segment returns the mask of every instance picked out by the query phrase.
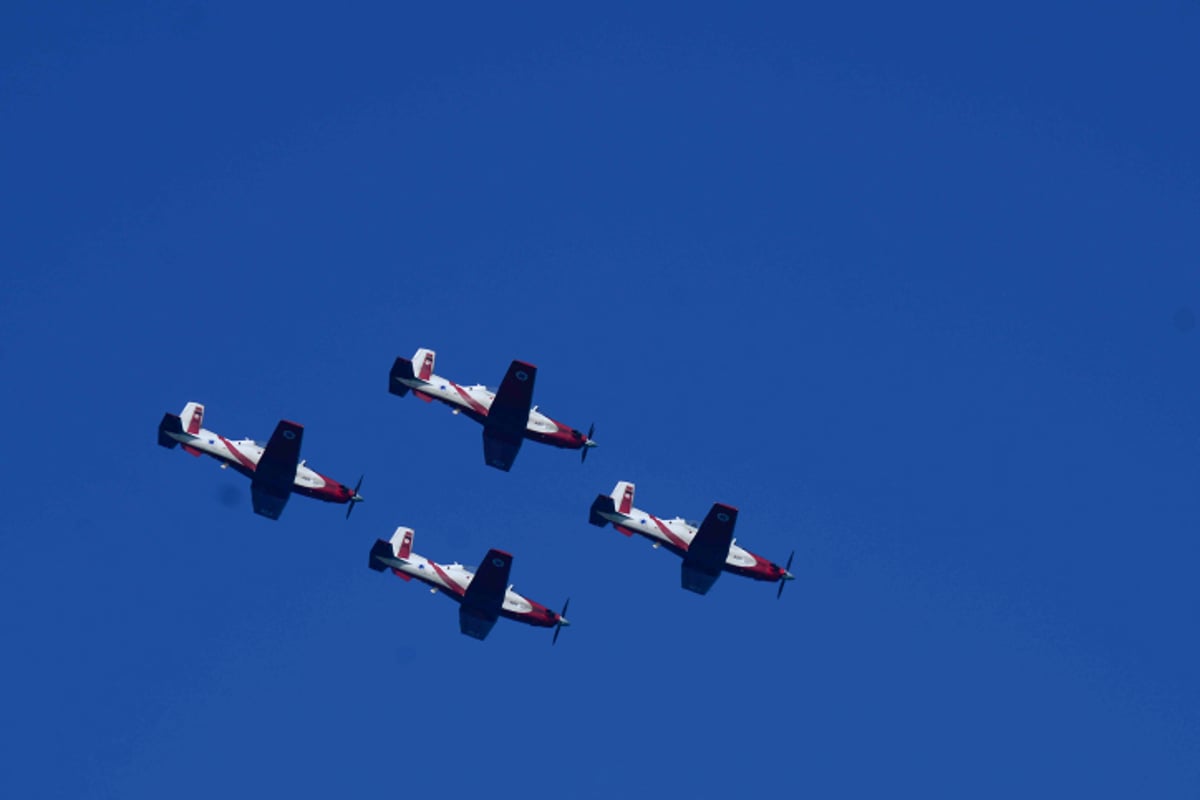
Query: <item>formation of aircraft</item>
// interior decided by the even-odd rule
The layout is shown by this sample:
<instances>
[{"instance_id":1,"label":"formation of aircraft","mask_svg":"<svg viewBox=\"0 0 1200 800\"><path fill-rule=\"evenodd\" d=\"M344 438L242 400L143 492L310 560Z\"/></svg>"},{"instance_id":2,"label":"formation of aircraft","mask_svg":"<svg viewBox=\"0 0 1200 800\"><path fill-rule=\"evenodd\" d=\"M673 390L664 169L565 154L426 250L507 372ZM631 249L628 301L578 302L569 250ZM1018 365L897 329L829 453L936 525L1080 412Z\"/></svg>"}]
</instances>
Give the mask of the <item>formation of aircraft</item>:
<instances>
[{"instance_id":1,"label":"formation of aircraft","mask_svg":"<svg viewBox=\"0 0 1200 800\"><path fill-rule=\"evenodd\" d=\"M485 463L509 472L525 438L564 449L581 450L581 461L595 445L593 424L586 435L539 412L532 403L537 367L514 359L497 390L481 385L462 386L434 373L435 352L421 347L412 359L396 358L389 375L389 392L403 397L410 392L427 403L436 400L482 424ZM180 415L165 413L158 427L158 443L165 448L181 447L193 456L208 455L250 478L254 513L277 520L292 493L348 505L346 517L360 501L361 476L354 490L310 468L299 458L304 427L282 419L265 445L250 439L230 440L203 427L204 405L188 402ZM610 495L599 494L590 507L589 523L602 527L610 523L625 536L640 535L682 557L681 582L683 589L706 595L723 571L762 581L779 583L777 598L794 575L790 572L794 551L782 567L737 545L733 535L739 510L731 506L715 502L701 524L678 517L664 520L633 506L635 484L620 480ZM415 578L459 603L460 632L472 638L485 640L500 616L538 627L554 627L553 644L569 621L565 618L569 600L558 613L513 591L508 582L513 556L499 549L490 549L478 568L434 562L412 552L413 529L399 526L389 541L378 539L370 550L369 565L372 570L389 571L406 581Z\"/></svg>"},{"instance_id":2,"label":"formation of aircraft","mask_svg":"<svg viewBox=\"0 0 1200 800\"><path fill-rule=\"evenodd\" d=\"M397 358L390 372L389 392L404 397L411 390L416 397L427 402L438 401L450 406L455 414L461 413L482 424L485 463L503 471L509 471L523 441L527 439L565 449L582 449L581 460L585 460L588 450L597 445L592 439L594 424L586 434L540 413L532 403L537 367L526 362L513 360L497 391L482 385L462 386L433 372L436 354L433 350L422 348L417 350L412 359Z\"/></svg>"},{"instance_id":3,"label":"formation of aircraft","mask_svg":"<svg viewBox=\"0 0 1200 800\"><path fill-rule=\"evenodd\" d=\"M681 581L683 588L699 594L706 594L723 571L767 582L780 582L777 597L781 595L786 582L795 578L789 570L795 553L790 554L786 567L782 567L737 545L733 536L738 514L737 508L715 502L703 521L698 524L679 517L665 520L633 506L635 484L620 480L610 495L598 495L590 509L589 523L602 527L611 522L616 530L627 536L638 534L651 540L655 547L663 546L682 558Z\"/></svg>"},{"instance_id":4,"label":"formation of aircraft","mask_svg":"<svg viewBox=\"0 0 1200 800\"><path fill-rule=\"evenodd\" d=\"M251 493L254 512L272 519L278 519L293 492L332 503L348 504L347 519L355 504L364 500L359 493L362 480L352 489L310 468L299 458L304 426L282 419L265 446L251 439L231 440L202 427L205 407L197 402L188 402L180 415L165 413L158 427L158 444L172 449L178 446L193 456L209 455L221 462L221 468L230 467L251 479Z\"/></svg>"},{"instance_id":5,"label":"formation of aircraft","mask_svg":"<svg viewBox=\"0 0 1200 800\"><path fill-rule=\"evenodd\" d=\"M564 603L562 613L557 613L515 592L508 582L513 557L504 551L493 549L489 550L478 568L472 569L457 563L445 565L432 561L411 551L415 532L411 528L398 527L389 541L378 539L370 551L369 566L376 571L391 570L396 576L408 581L414 578L431 586L433 592L441 591L460 604L459 615L460 630L463 634L479 640L485 639L500 616L538 627L552 627L556 630L551 643L556 643L561 628L570 624L565 615L569 602Z\"/></svg>"}]
</instances>

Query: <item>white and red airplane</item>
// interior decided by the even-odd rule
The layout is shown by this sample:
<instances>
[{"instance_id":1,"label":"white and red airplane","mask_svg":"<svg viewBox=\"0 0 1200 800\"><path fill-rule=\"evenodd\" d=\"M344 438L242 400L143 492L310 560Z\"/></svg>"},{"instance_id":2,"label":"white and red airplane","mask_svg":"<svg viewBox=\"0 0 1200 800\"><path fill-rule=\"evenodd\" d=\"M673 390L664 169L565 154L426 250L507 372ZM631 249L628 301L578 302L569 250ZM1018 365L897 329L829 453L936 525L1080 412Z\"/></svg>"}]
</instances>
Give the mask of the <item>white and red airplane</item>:
<instances>
[{"instance_id":1,"label":"white and red airplane","mask_svg":"<svg viewBox=\"0 0 1200 800\"><path fill-rule=\"evenodd\" d=\"M794 550L784 568L736 545L733 534L738 512L734 507L718 503L714 504L701 524L678 518L664 520L633 506L635 484L623 481L617 483L611 495L598 495L591 507L589 521L600 527L612 522L617 531L627 536L639 534L651 540L655 548L662 546L683 558L682 571L682 588L705 595L719 576L722 570L766 582L780 582L778 598L787 582L795 577L790 571Z\"/></svg>"},{"instance_id":2,"label":"white and red airplane","mask_svg":"<svg viewBox=\"0 0 1200 800\"><path fill-rule=\"evenodd\" d=\"M282 419L265 446L251 439L231 440L202 427L204 405L190 401L179 416L168 413L164 415L158 429L158 444L171 449L180 444L185 451L196 457L206 454L221 462L221 469L231 467L251 479L251 490L254 512L272 519L278 519L292 492L334 503L349 503L347 519L355 504L364 500L359 493L362 478L353 490L309 468L299 458L304 426Z\"/></svg>"},{"instance_id":3,"label":"white and red airplane","mask_svg":"<svg viewBox=\"0 0 1200 800\"><path fill-rule=\"evenodd\" d=\"M459 604L460 629L463 634L481 640L485 639L500 615L535 627L555 627L552 643L556 643L561 628L570 624L565 615L570 599L564 605L561 613L555 613L544 606L515 592L508 583L513 557L504 551L491 548L480 566L474 570L457 563L446 565L436 563L412 552L414 533L412 528L398 527L389 541L378 539L370 551L369 566L376 571L390 570L405 581L415 578L431 586L434 593L440 590Z\"/></svg>"},{"instance_id":4,"label":"white and red airplane","mask_svg":"<svg viewBox=\"0 0 1200 800\"><path fill-rule=\"evenodd\" d=\"M436 352L423 348L417 350L412 360L397 357L390 372L389 392L403 397L411 390L419 398L427 402L437 400L450 406L455 414L462 413L483 425L484 453L486 464L508 472L525 438L564 449L582 449L581 459L586 459L588 449L597 445L592 439L594 424L586 434L541 414L531 403L537 367L514 359L497 391L482 385L462 386L433 373Z\"/></svg>"}]
</instances>

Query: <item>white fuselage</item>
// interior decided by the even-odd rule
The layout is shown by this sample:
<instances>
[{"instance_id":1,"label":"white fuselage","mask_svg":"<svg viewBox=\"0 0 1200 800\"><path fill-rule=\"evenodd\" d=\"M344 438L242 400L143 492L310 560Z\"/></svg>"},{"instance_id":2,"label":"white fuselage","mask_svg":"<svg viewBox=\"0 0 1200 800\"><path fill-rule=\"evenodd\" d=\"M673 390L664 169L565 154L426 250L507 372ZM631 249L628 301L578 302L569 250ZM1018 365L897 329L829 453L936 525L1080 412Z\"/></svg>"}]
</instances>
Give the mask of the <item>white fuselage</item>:
<instances>
[{"instance_id":1,"label":"white fuselage","mask_svg":"<svg viewBox=\"0 0 1200 800\"><path fill-rule=\"evenodd\" d=\"M412 390L453 406L481 420L487 416L495 397L495 391L481 384L467 386L463 386L436 374L430 374L428 380L416 379L398 379ZM526 428L532 433L547 435L556 433L560 427L555 421L539 412L535 406L530 412Z\"/></svg>"},{"instance_id":2,"label":"white fuselage","mask_svg":"<svg viewBox=\"0 0 1200 800\"><path fill-rule=\"evenodd\" d=\"M656 545L663 544L681 555L687 551L698 530L699 525L679 517L665 520L632 506L627 515L616 511L598 511L598 513L614 525L620 531L629 535L635 533L651 539ZM750 569L758 563L758 558L748 551L738 546L735 541L731 545L725 564L735 568Z\"/></svg>"},{"instance_id":3,"label":"white fuselage","mask_svg":"<svg viewBox=\"0 0 1200 800\"><path fill-rule=\"evenodd\" d=\"M222 462L222 467L229 465L246 474L253 474L266 446L251 439L231 440L202 427L196 434L190 434L186 432L168 434L181 444L206 454ZM327 482L324 477L307 466L302 460L298 465L294 485L298 488L308 490L318 490L325 487Z\"/></svg>"},{"instance_id":4,"label":"white fuselage","mask_svg":"<svg viewBox=\"0 0 1200 800\"><path fill-rule=\"evenodd\" d=\"M381 562L394 571L417 579L437 589L441 589L459 598L463 596L474 577L475 573L469 568L457 563L447 565L439 564L412 552L406 560L397 556L380 558ZM509 587L506 591L501 611L511 615L520 615L529 614L534 611L536 605Z\"/></svg>"}]
</instances>

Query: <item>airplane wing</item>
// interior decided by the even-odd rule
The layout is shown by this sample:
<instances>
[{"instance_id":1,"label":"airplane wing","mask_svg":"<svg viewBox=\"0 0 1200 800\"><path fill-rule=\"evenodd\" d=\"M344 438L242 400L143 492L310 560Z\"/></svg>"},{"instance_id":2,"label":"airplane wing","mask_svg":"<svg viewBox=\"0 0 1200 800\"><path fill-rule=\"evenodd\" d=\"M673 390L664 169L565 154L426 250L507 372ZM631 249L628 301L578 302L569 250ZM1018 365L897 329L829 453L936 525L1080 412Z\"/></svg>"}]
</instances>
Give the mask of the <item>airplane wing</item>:
<instances>
[{"instance_id":1,"label":"airplane wing","mask_svg":"<svg viewBox=\"0 0 1200 800\"><path fill-rule=\"evenodd\" d=\"M497 620L506 594L511 567L512 555L492 548L488 553L466 589L460 605L460 630L466 635L482 640L487 636Z\"/></svg>"},{"instance_id":2,"label":"airplane wing","mask_svg":"<svg viewBox=\"0 0 1200 800\"><path fill-rule=\"evenodd\" d=\"M274 519L278 519L292 491L298 464L303 431L303 426L284 420L279 422L256 467L251 484L252 499L255 513Z\"/></svg>"},{"instance_id":3,"label":"airplane wing","mask_svg":"<svg viewBox=\"0 0 1200 800\"><path fill-rule=\"evenodd\" d=\"M534 365L513 360L494 398L484 422L484 450L486 464L505 471L509 470L522 444L530 413L537 369Z\"/></svg>"},{"instance_id":4,"label":"airplane wing","mask_svg":"<svg viewBox=\"0 0 1200 800\"><path fill-rule=\"evenodd\" d=\"M707 593L719 575L728 556L738 512L736 508L716 502L712 507L689 546L683 560L681 581L683 588L701 594Z\"/></svg>"},{"instance_id":5,"label":"airplane wing","mask_svg":"<svg viewBox=\"0 0 1200 800\"><path fill-rule=\"evenodd\" d=\"M515 437L508 434L498 434L489 430L485 427L483 434L483 438L485 461L488 465L506 472L510 470L523 442L523 437Z\"/></svg>"}]
</instances>

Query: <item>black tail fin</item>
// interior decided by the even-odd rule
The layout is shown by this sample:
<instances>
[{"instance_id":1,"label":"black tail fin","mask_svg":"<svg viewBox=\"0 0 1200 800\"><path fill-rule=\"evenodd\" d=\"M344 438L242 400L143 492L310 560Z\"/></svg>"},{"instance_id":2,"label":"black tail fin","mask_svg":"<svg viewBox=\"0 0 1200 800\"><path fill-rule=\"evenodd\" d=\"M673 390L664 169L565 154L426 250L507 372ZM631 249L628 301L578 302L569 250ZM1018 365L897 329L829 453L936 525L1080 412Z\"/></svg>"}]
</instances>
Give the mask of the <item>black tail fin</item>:
<instances>
[{"instance_id":1,"label":"black tail fin","mask_svg":"<svg viewBox=\"0 0 1200 800\"><path fill-rule=\"evenodd\" d=\"M590 510L589 521L592 525L603 527L608 523L608 519L602 516L600 512L616 513L616 509L614 501L610 495L599 494L593 503Z\"/></svg>"},{"instance_id":2,"label":"black tail fin","mask_svg":"<svg viewBox=\"0 0 1200 800\"><path fill-rule=\"evenodd\" d=\"M176 447L180 443L168 434L173 433L181 434L184 432L181 419L178 415L166 413L160 422L158 429L158 444L169 449Z\"/></svg>"},{"instance_id":3,"label":"black tail fin","mask_svg":"<svg viewBox=\"0 0 1200 800\"><path fill-rule=\"evenodd\" d=\"M389 392L402 397L406 395L410 391L409 387L400 381L400 378L411 380L415 378L411 360L398 357L395 361L389 376Z\"/></svg>"}]
</instances>

